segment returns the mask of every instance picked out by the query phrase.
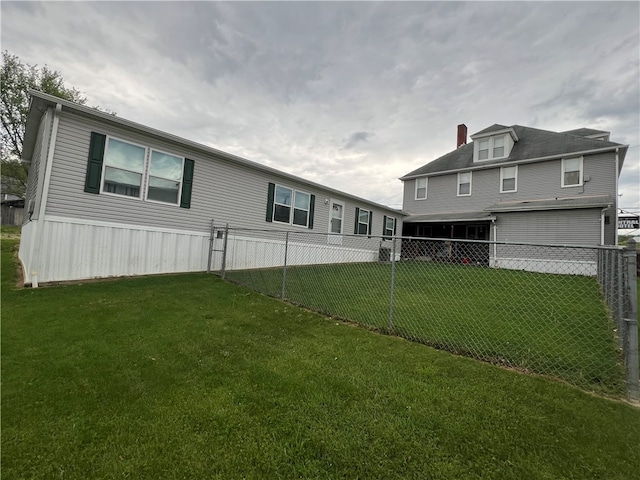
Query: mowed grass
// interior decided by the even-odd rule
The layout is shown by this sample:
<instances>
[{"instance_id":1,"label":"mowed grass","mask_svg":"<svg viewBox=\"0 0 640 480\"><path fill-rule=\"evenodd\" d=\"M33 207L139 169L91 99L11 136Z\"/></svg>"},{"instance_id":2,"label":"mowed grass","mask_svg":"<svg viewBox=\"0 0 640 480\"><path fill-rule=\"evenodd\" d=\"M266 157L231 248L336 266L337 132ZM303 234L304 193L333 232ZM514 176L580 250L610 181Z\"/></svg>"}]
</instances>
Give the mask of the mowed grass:
<instances>
[{"instance_id":1,"label":"mowed grass","mask_svg":"<svg viewBox=\"0 0 640 480\"><path fill-rule=\"evenodd\" d=\"M589 395L568 385L532 377L341 323L201 274L134 278L34 289L15 288L14 241L2 241L2 477L9 479L203 479L287 479L294 478L317 479L481 479L636 479L640 468L640 408Z\"/></svg>"},{"instance_id":2,"label":"mowed grass","mask_svg":"<svg viewBox=\"0 0 640 480\"><path fill-rule=\"evenodd\" d=\"M377 263L299 266L286 268L285 298L295 304L424 343L455 353L540 374L551 375L591 391L615 395L625 395L624 367L613 324L595 279L582 276L546 274L471 266L406 261L396 263L393 315L390 319L391 265ZM226 272L228 279L274 296L280 296L282 289L282 268Z\"/></svg>"}]
</instances>

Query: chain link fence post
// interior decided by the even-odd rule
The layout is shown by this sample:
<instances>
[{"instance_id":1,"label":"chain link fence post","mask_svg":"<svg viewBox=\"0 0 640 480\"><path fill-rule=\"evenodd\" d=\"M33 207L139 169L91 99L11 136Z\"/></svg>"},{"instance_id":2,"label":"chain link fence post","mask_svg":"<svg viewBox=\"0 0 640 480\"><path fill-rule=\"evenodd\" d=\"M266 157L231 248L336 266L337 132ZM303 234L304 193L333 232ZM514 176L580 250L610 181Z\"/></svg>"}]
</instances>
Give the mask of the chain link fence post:
<instances>
[{"instance_id":1,"label":"chain link fence post","mask_svg":"<svg viewBox=\"0 0 640 480\"><path fill-rule=\"evenodd\" d=\"M629 399L634 402L640 402L639 354L638 349L638 322L637 285L637 262L636 243L634 239L629 239L625 253L627 272L627 292L629 303L627 314L625 320L627 333L626 352Z\"/></svg>"},{"instance_id":2,"label":"chain link fence post","mask_svg":"<svg viewBox=\"0 0 640 480\"><path fill-rule=\"evenodd\" d=\"M285 248L284 252L283 273L282 277L281 298L283 301L286 297L286 286L287 264L288 251L289 241L289 232L287 231L285 235Z\"/></svg>"},{"instance_id":3,"label":"chain link fence post","mask_svg":"<svg viewBox=\"0 0 640 480\"><path fill-rule=\"evenodd\" d=\"M600 247L597 251L597 280L601 288L603 287L603 260L604 252Z\"/></svg>"},{"instance_id":4,"label":"chain link fence post","mask_svg":"<svg viewBox=\"0 0 640 480\"><path fill-rule=\"evenodd\" d=\"M390 295L389 322L389 329L391 333L394 328L393 320L394 308L395 279L396 255L396 239L394 236L392 240L391 263L391 272Z\"/></svg>"},{"instance_id":5,"label":"chain link fence post","mask_svg":"<svg viewBox=\"0 0 640 480\"><path fill-rule=\"evenodd\" d=\"M624 313L625 294L624 289L624 280L625 276L624 267L624 250L616 250L616 278L617 282L616 287L616 300L617 300L615 321L619 342L621 339L620 334L624 327L623 323Z\"/></svg>"}]
</instances>

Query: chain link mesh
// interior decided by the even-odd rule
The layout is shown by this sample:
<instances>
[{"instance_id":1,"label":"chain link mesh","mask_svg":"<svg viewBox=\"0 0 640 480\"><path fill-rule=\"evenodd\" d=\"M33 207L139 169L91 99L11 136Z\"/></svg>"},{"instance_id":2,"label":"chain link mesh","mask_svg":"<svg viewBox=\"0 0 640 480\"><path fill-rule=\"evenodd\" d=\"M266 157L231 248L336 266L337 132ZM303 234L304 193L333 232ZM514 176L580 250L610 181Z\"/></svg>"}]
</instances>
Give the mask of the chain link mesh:
<instances>
[{"instance_id":1,"label":"chain link mesh","mask_svg":"<svg viewBox=\"0 0 640 480\"><path fill-rule=\"evenodd\" d=\"M320 234L303 232L238 229L229 229L224 243L227 248L214 248L213 269L223 272L226 279L258 291L322 313L458 354L525 371L555 377L589 390L619 396L626 390L623 351L623 318L628 308L624 293L626 283L622 251L618 249L496 243L481 241ZM224 233L215 234L217 245L222 245Z\"/></svg>"}]
</instances>

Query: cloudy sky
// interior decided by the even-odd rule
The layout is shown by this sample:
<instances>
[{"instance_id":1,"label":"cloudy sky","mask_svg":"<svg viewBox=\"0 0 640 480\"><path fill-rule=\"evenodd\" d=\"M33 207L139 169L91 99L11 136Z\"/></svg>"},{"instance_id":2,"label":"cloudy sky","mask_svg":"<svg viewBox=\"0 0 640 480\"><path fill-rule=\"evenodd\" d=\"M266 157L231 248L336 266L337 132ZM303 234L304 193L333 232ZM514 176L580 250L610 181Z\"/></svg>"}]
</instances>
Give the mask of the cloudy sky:
<instances>
[{"instance_id":1,"label":"cloudy sky","mask_svg":"<svg viewBox=\"0 0 640 480\"><path fill-rule=\"evenodd\" d=\"M1 1L2 49L19 56L24 63L46 65L61 72L67 85L81 89L91 104L115 111L117 115L400 209L402 184L397 178L456 148L456 125L465 122L471 134L495 123L521 125L557 131L586 127L609 130L613 140L630 146L621 178L621 208L640 210L640 4L636 2L533 2L289 3L271 2L168 2L50 3Z\"/></svg>"}]
</instances>

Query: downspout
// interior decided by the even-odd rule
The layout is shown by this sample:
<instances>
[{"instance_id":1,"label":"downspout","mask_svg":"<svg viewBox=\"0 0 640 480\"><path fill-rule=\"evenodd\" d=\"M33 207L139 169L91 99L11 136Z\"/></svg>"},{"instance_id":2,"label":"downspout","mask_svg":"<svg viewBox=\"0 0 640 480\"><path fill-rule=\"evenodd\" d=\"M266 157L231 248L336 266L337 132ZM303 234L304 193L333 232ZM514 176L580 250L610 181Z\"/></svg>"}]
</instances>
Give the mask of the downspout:
<instances>
[{"instance_id":1,"label":"downspout","mask_svg":"<svg viewBox=\"0 0 640 480\"><path fill-rule=\"evenodd\" d=\"M495 219L494 219L490 222L492 222L493 236L493 261L494 265L493 266L494 268L498 267L497 252L497 224Z\"/></svg>"},{"instance_id":2,"label":"downspout","mask_svg":"<svg viewBox=\"0 0 640 480\"><path fill-rule=\"evenodd\" d=\"M601 224L600 241L600 245L604 247L605 241L605 214L606 210L610 207L606 207L601 210Z\"/></svg>"},{"instance_id":3,"label":"downspout","mask_svg":"<svg viewBox=\"0 0 640 480\"><path fill-rule=\"evenodd\" d=\"M60 113L63 106L58 103L55 108L50 138L49 139L49 147L45 163L45 171L38 223L42 223L38 227L39 238L36 238L35 247L31 264L31 271L29 272L32 288L38 288L38 281L40 253L43 247L45 241L44 237L45 229L44 223L46 219L45 215L45 211L48 198L48 192L50 184L53 160L57 137Z\"/></svg>"}]
</instances>

